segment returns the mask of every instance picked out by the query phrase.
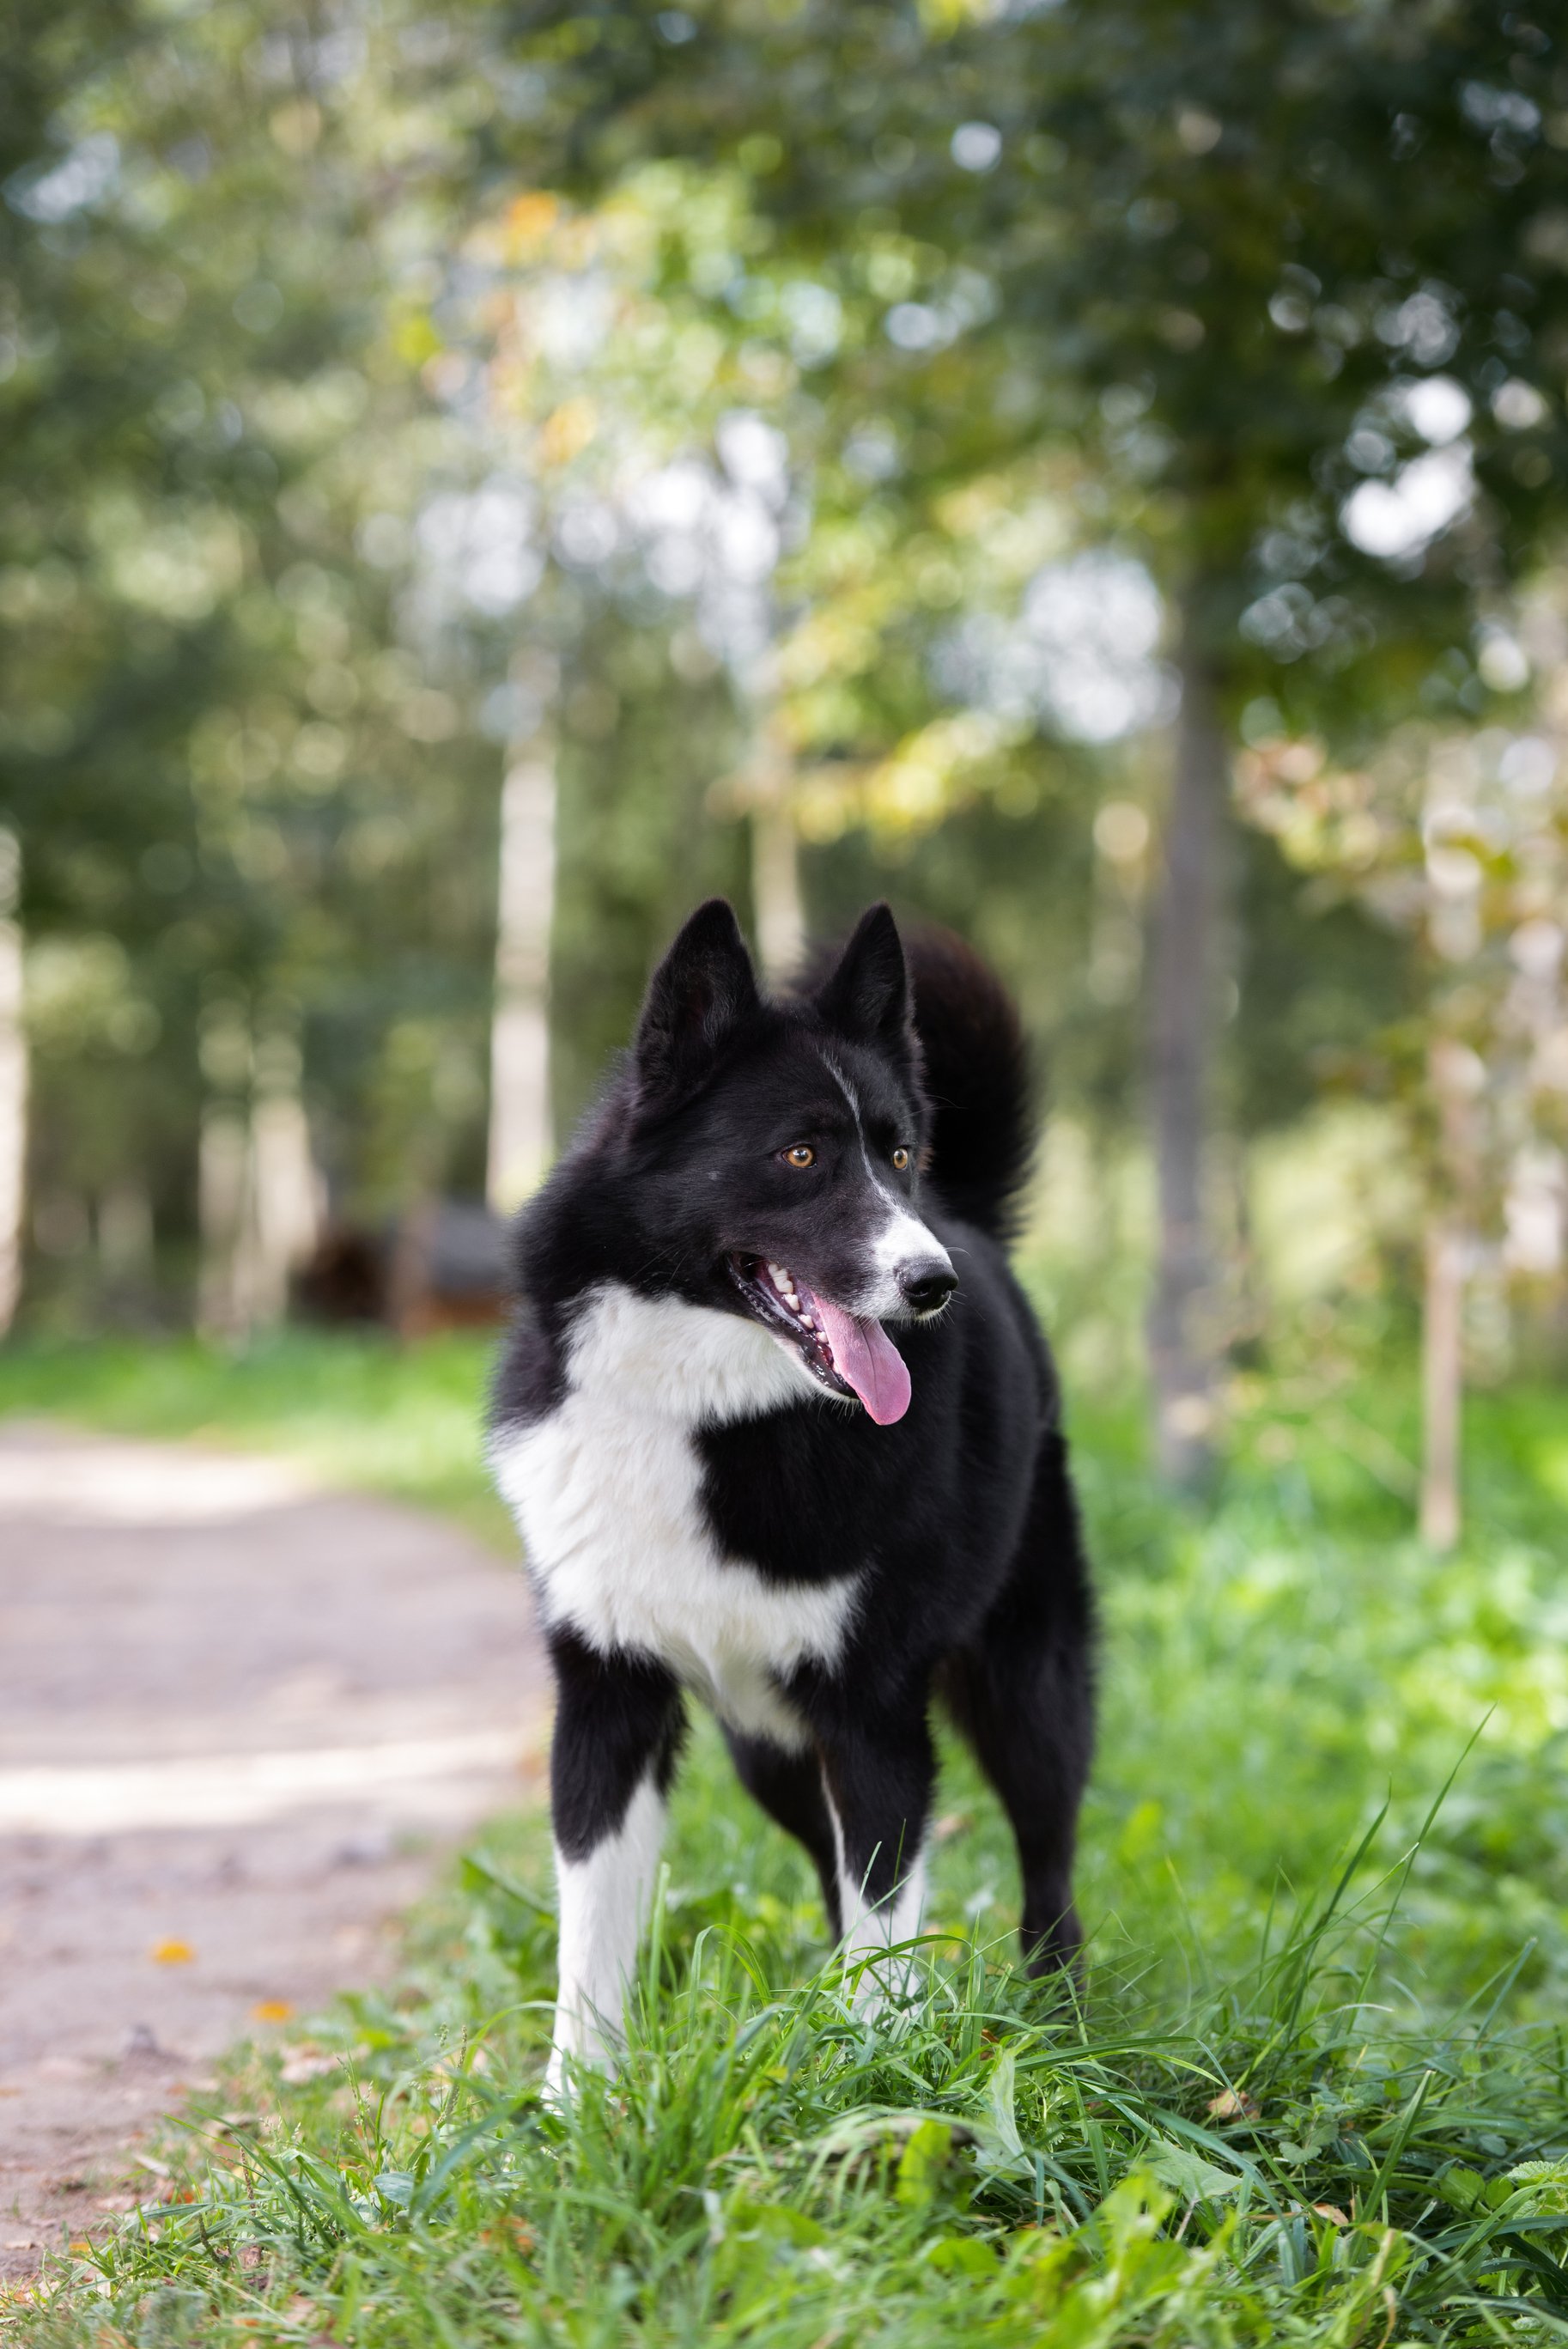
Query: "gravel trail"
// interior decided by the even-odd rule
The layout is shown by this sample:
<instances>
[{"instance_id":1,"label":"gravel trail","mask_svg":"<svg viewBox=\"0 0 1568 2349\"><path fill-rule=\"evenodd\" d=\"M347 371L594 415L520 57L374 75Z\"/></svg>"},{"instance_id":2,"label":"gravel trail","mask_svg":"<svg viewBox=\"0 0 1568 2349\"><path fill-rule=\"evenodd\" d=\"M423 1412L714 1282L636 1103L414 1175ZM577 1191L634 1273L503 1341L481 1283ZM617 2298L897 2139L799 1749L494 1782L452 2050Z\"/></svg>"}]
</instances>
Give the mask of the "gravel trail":
<instances>
[{"instance_id":1,"label":"gravel trail","mask_svg":"<svg viewBox=\"0 0 1568 2349\"><path fill-rule=\"evenodd\" d=\"M0 2278L30 2271L45 2246L157 2189L138 2141L201 2079L216 2053L247 2032L288 2029L257 2009L305 2014L337 1989L372 1982L393 1962L393 1920L423 1887L442 1851L488 1813L539 1791L546 1733L547 1675L522 1576L455 1529L407 1509L320 1491L287 1463L11 1423L0 1427Z\"/></svg>"}]
</instances>

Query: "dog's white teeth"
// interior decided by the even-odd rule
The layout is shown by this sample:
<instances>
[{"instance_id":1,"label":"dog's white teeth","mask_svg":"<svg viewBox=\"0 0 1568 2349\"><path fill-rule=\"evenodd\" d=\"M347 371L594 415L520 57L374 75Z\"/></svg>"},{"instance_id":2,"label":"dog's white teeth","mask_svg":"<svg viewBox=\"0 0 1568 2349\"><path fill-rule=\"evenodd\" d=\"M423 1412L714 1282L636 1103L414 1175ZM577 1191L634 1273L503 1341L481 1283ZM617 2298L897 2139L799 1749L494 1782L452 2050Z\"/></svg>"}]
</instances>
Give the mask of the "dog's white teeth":
<instances>
[{"instance_id":1,"label":"dog's white teeth","mask_svg":"<svg viewBox=\"0 0 1568 2349\"><path fill-rule=\"evenodd\" d=\"M774 1285L780 1292L787 1292L790 1285L790 1277L786 1268L776 1264L769 1262L766 1268Z\"/></svg>"}]
</instances>

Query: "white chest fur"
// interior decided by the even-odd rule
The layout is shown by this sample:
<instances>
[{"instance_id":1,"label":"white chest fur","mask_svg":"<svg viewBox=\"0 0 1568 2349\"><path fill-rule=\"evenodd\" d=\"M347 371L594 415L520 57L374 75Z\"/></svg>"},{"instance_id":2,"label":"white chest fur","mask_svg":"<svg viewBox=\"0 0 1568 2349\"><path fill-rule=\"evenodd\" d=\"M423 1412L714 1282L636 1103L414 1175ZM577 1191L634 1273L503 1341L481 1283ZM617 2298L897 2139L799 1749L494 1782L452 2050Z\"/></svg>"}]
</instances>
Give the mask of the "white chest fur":
<instances>
[{"instance_id":1,"label":"white chest fur","mask_svg":"<svg viewBox=\"0 0 1568 2349\"><path fill-rule=\"evenodd\" d=\"M693 1439L696 1428L765 1414L815 1392L808 1372L756 1323L672 1300L648 1300L612 1285L596 1293L576 1322L567 1364L567 1397L547 1419L520 1431L500 1430L490 1454L497 1482L518 1522L545 1619L603 1652L624 1648L656 1656L735 1727L796 1745L803 1734L776 1681L806 1661L831 1662L841 1650L855 1608L859 1578L782 1587L717 1547L699 1505L700 1463Z\"/></svg>"}]
</instances>

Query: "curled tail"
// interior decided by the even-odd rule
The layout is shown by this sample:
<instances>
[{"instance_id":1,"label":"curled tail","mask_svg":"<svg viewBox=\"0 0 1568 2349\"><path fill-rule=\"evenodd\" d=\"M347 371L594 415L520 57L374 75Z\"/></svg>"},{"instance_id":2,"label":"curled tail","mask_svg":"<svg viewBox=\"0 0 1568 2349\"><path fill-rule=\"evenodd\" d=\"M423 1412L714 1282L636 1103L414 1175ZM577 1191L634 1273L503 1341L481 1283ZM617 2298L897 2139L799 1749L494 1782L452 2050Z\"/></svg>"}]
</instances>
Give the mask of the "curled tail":
<instances>
[{"instance_id":1,"label":"curled tail","mask_svg":"<svg viewBox=\"0 0 1568 2349\"><path fill-rule=\"evenodd\" d=\"M913 991L914 1022L923 1054L925 1090L934 1112L929 1176L944 1201L961 1217L1000 1240L1013 1237L1019 1219L1019 1195L1029 1175L1036 1139L1027 1052L1016 1009L999 979L970 946L945 929L922 928L905 936L905 953Z\"/></svg>"}]
</instances>

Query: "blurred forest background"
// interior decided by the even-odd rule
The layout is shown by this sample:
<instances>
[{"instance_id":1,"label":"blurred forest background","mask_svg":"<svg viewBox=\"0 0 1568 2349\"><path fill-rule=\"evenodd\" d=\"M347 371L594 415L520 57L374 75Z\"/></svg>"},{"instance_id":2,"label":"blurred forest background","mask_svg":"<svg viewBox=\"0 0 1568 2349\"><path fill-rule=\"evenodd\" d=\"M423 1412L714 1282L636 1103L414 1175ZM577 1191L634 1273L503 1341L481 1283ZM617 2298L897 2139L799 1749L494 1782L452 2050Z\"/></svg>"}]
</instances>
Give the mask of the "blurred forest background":
<instances>
[{"instance_id":1,"label":"blurred forest background","mask_svg":"<svg viewBox=\"0 0 1568 2349\"><path fill-rule=\"evenodd\" d=\"M1551 19L1471 0L1390 10L1364 0L1079 0L1012 9L976 0L348 0L310 8L246 0L13 0L0 80L0 1322L37 1336L190 1327L237 1342L294 1309L431 1322L483 1288L495 1214L523 1196L626 1033L650 959L700 895L732 895L772 970L877 895L975 937L1017 988L1048 1082L1029 1259L1078 1387L1150 1394L1165 1472L1198 1485L1264 1377L1327 1411L1443 1545L1455 1535L1460 1381L1556 1369L1563 1356L1568 880L1568 59ZM1371 1377L1417 1392L1425 1389L1425 1484L1355 1401Z\"/></svg>"}]
</instances>

